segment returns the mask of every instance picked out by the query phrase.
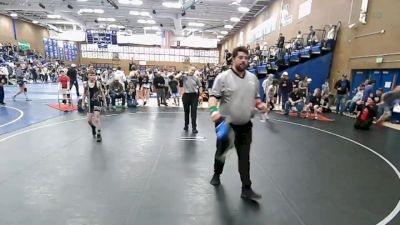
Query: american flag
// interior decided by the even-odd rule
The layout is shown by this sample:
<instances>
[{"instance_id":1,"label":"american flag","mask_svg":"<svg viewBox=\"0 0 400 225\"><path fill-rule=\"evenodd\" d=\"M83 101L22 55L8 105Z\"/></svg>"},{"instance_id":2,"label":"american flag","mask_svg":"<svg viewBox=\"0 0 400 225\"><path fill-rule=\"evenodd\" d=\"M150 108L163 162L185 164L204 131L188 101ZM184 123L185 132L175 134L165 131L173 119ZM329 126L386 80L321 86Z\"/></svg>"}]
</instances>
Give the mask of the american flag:
<instances>
[{"instance_id":1,"label":"american flag","mask_svg":"<svg viewBox=\"0 0 400 225\"><path fill-rule=\"evenodd\" d=\"M161 47L164 48L170 48L173 37L171 36L173 35L171 31L162 31L162 40Z\"/></svg>"}]
</instances>

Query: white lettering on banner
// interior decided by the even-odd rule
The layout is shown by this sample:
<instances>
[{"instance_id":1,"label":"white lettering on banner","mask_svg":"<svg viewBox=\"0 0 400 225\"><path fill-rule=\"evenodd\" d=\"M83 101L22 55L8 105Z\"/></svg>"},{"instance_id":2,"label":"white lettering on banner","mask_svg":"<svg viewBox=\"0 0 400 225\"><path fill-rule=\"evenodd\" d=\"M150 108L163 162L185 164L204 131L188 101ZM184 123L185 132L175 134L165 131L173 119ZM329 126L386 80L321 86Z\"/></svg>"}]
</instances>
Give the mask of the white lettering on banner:
<instances>
[{"instance_id":1,"label":"white lettering on banner","mask_svg":"<svg viewBox=\"0 0 400 225\"><path fill-rule=\"evenodd\" d=\"M299 14L298 19L300 19L310 14L311 14L312 4L312 0L308 0L304 2L305 3L300 4L299 9Z\"/></svg>"},{"instance_id":2,"label":"white lettering on banner","mask_svg":"<svg viewBox=\"0 0 400 225\"><path fill-rule=\"evenodd\" d=\"M255 28L251 30L249 34L248 39L249 42L253 42L261 37L273 32L276 30L277 17L275 16L273 16L262 23Z\"/></svg>"}]
</instances>

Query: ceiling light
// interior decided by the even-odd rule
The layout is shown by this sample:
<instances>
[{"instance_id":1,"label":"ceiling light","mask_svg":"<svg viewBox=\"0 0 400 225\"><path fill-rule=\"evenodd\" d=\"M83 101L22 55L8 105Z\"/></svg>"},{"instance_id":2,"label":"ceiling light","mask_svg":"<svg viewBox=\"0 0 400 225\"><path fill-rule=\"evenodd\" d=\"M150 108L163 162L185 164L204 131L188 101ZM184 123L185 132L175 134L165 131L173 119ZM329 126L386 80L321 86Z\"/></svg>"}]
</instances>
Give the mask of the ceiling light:
<instances>
[{"instance_id":1,"label":"ceiling light","mask_svg":"<svg viewBox=\"0 0 400 225\"><path fill-rule=\"evenodd\" d=\"M147 30L159 30L161 29L157 26L152 26L150 27L145 27L142 29Z\"/></svg>"},{"instance_id":2,"label":"ceiling light","mask_svg":"<svg viewBox=\"0 0 400 225\"><path fill-rule=\"evenodd\" d=\"M37 20L33 20L32 23L37 24L38 24L38 21Z\"/></svg>"},{"instance_id":3,"label":"ceiling light","mask_svg":"<svg viewBox=\"0 0 400 225\"><path fill-rule=\"evenodd\" d=\"M245 7L238 7L238 11L244 13L249 12L249 8Z\"/></svg>"},{"instance_id":4,"label":"ceiling light","mask_svg":"<svg viewBox=\"0 0 400 225\"><path fill-rule=\"evenodd\" d=\"M241 19L237 17L233 17L229 19L233 22L239 22L240 20Z\"/></svg>"},{"instance_id":5,"label":"ceiling light","mask_svg":"<svg viewBox=\"0 0 400 225\"><path fill-rule=\"evenodd\" d=\"M102 9L80 9L78 12L78 14L87 13L95 13L100 14L104 13L104 10Z\"/></svg>"},{"instance_id":6,"label":"ceiling light","mask_svg":"<svg viewBox=\"0 0 400 225\"><path fill-rule=\"evenodd\" d=\"M133 11L129 11L129 14L132 15L136 16L140 15L141 16L145 16L152 17L149 12L143 12Z\"/></svg>"},{"instance_id":7,"label":"ceiling light","mask_svg":"<svg viewBox=\"0 0 400 225\"><path fill-rule=\"evenodd\" d=\"M99 18L96 20L103 22L107 21L108 22L114 22L117 20L114 18Z\"/></svg>"},{"instance_id":8,"label":"ceiling light","mask_svg":"<svg viewBox=\"0 0 400 225\"><path fill-rule=\"evenodd\" d=\"M164 2L161 4L165 7L170 8L181 8L182 6L183 5L179 2Z\"/></svg>"},{"instance_id":9,"label":"ceiling light","mask_svg":"<svg viewBox=\"0 0 400 225\"><path fill-rule=\"evenodd\" d=\"M147 12L140 12L140 15L143 16L149 16L150 18L150 14Z\"/></svg>"},{"instance_id":10,"label":"ceiling light","mask_svg":"<svg viewBox=\"0 0 400 225\"><path fill-rule=\"evenodd\" d=\"M219 35L217 35L217 39L220 39L224 37L225 36Z\"/></svg>"},{"instance_id":11,"label":"ceiling light","mask_svg":"<svg viewBox=\"0 0 400 225\"><path fill-rule=\"evenodd\" d=\"M194 32L198 30L199 29L191 28L186 28L185 31Z\"/></svg>"},{"instance_id":12,"label":"ceiling light","mask_svg":"<svg viewBox=\"0 0 400 225\"><path fill-rule=\"evenodd\" d=\"M19 16L15 13L11 13L10 16L12 17L16 17Z\"/></svg>"},{"instance_id":13,"label":"ceiling light","mask_svg":"<svg viewBox=\"0 0 400 225\"><path fill-rule=\"evenodd\" d=\"M88 0L76 0L79 2L86 2Z\"/></svg>"},{"instance_id":14,"label":"ceiling light","mask_svg":"<svg viewBox=\"0 0 400 225\"><path fill-rule=\"evenodd\" d=\"M189 21L188 26L197 27L203 27L206 25L204 23L190 22Z\"/></svg>"},{"instance_id":15,"label":"ceiling light","mask_svg":"<svg viewBox=\"0 0 400 225\"><path fill-rule=\"evenodd\" d=\"M154 24L157 22L153 20L148 20L140 19L136 21L139 23L146 24Z\"/></svg>"},{"instance_id":16,"label":"ceiling light","mask_svg":"<svg viewBox=\"0 0 400 225\"><path fill-rule=\"evenodd\" d=\"M47 15L48 18L53 19L58 19L62 17L59 15Z\"/></svg>"},{"instance_id":17,"label":"ceiling light","mask_svg":"<svg viewBox=\"0 0 400 225\"><path fill-rule=\"evenodd\" d=\"M112 24L111 24L107 27L110 29L114 29L112 28L119 29L124 29L125 27L120 25Z\"/></svg>"},{"instance_id":18,"label":"ceiling light","mask_svg":"<svg viewBox=\"0 0 400 225\"><path fill-rule=\"evenodd\" d=\"M140 12L136 11L129 11L130 16L131 15L135 15L134 16L140 15Z\"/></svg>"},{"instance_id":19,"label":"ceiling light","mask_svg":"<svg viewBox=\"0 0 400 225\"><path fill-rule=\"evenodd\" d=\"M119 0L118 2L121 4L126 4L137 5L141 5L144 3L140 0Z\"/></svg>"},{"instance_id":20,"label":"ceiling light","mask_svg":"<svg viewBox=\"0 0 400 225\"><path fill-rule=\"evenodd\" d=\"M228 31L221 31L220 33L224 35L228 34Z\"/></svg>"},{"instance_id":21,"label":"ceiling light","mask_svg":"<svg viewBox=\"0 0 400 225\"><path fill-rule=\"evenodd\" d=\"M232 29L234 27L231 25L225 25L224 28L228 29Z\"/></svg>"}]
</instances>

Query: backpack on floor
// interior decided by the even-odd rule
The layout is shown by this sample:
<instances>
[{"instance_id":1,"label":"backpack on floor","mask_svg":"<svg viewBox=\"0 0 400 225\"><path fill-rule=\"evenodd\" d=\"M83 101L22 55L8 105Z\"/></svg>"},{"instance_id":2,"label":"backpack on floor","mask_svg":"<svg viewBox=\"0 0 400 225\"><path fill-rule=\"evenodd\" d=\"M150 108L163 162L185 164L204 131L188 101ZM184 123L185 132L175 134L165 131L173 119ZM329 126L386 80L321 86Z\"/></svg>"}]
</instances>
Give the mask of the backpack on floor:
<instances>
[{"instance_id":1,"label":"backpack on floor","mask_svg":"<svg viewBox=\"0 0 400 225\"><path fill-rule=\"evenodd\" d=\"M135 108L138 104L136 100L137 99L129 99L128 98L127 103L128 108Z\"/></svg>"},{"instance_id":2,"label":"backpack on floor","mask_svg":"<svg viewBox=\"0 0 400 225\"><path fill-rule=\"evenodd\" d=\"M77 108L78 112L83 113L84 113L84 110L82 106L82 99L79 99L77 103Z\"/></svg>"}]
</instances>

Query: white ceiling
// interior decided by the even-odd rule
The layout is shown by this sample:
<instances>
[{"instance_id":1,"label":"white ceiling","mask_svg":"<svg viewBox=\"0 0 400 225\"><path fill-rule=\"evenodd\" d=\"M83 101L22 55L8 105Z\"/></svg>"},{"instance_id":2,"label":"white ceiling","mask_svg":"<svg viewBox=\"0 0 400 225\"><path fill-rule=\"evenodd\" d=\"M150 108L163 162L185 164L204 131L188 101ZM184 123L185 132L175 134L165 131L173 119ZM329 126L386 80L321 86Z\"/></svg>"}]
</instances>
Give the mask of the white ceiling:
<instances>
[{"instance_id":1,"label":"white ceiling","mask_svg":"<svg viewBox=\"0 0 400 225\"><path fill-rule=\"evenodd\" d=\"M83 29L96 29L105 22L94 22L98 17L109 18L115 18L116 22L107 22L106 25L113 24L123 26L127 29L131 30L135 33L143 33L146 26L158 26L162 30L170 30L174 32L176 36L188 35L191 32L184 28L189 28L189 22L203 23L204 27L197 28L197 34L212 38L216 38L218 34L227 37L236 31L250 20L261 10L269 5L271 0L184 0L182 8L178 9L167 8L162 6L163 0L142 0L143 4L139 6L122 4L117 0L87 0L85 3L78 0L0 0L0 13L6 14L17 13L19 18L28 21L37 20L42 25L52 24L63 29L72 29L74 25ZM104 14L78 14L78 9L89 9L100 9L104 10ZM129 14L130 10L147 12L153 17L134 16ZM152 25L138 23L138 19L152 19L157 22ZM251 10L245 14L238 11L238 6L247 7ZM51 19L47 18L47 14L54 14L61 15L61 19ZM241 21L235 23L230 21L231 16L241 18ZM226 29L223 25L233 25L234 29ZM228 35L223 35L219 32L224 30L229 31ZM119 8L115 9L109 1L114 2ZM240 4L231 4L235 1L240 1ZM45 8L39 7L40 2ZM68 9L69 4L74 9ZM189 7L195 5L195 10ZM157 14L152 14L154 9ZM170 0L176 2L179 0ZM181 16L184 11L185 15Z\"/></svg>"}]
</instances>

